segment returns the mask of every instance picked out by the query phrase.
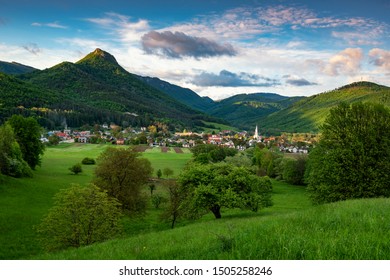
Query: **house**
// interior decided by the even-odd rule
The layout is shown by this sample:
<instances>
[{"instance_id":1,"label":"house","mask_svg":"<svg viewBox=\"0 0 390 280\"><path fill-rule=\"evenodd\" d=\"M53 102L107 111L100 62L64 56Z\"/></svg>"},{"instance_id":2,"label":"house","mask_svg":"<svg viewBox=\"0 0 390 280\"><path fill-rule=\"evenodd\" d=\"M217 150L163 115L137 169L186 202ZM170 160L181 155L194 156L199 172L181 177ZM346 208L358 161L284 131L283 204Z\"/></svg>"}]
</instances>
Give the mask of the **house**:
<instances>
[{"instance_id":1,"label":"house","mask_svg":"<svg viewBox=\"0 0 390 280\"><path fill-rule=\"evenodd\" d=\"M117 145L124 145L125 144L125 140L123 139L117 139L116 142Z\"/></svg>"},{"instance_id":2,"label":"house","mask_svg":"<svg viewBox=\"0 0 390 280\"><path fill-rule=\"evenodd\" d=\"M78 143L87 143L88 142L88 138L84 136L80 136L76 139L78 139Z\"/></svg>"},{"instance_id":3,"label":"house","mask_svg":"<svg viewBox=\"0 0 390 280\"><path fill-rule=\"evenodd\" d=\"M207 142L209 143L207 144L211 144L220 145L222 142L222 137L218 135L210 135L208 138Z\"/></svg>"},{"instance_id":4,"label":"house","mask_svg":"<svg viewBox=\"0 0 390 280\"><path fill-rule=\"evenodd\" d=\"M235 146L233 142L234 141L229 140L231 141L229 141L221 145L228 148L233 148L234 150Z\"/></svg>"}]
</instances>

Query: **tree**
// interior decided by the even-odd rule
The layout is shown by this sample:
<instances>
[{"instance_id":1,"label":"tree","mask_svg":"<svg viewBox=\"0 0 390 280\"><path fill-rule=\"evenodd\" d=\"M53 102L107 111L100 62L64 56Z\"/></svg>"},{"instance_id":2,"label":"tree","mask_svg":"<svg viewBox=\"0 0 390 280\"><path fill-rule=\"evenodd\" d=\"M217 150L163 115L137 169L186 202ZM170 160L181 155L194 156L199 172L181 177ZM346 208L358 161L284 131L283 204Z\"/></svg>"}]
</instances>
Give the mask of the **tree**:
<instances>
[{"instance_id":1,"label":"tree","mask_svg":"<svg viewBox=\"0 0 390 280\"><path fill-rule=\"evenodd\" d=\"M237 150L220 146L216 145L208 144L199 144L201 145L197 145L191 149L194 159L195 162L206 164L210 162L218 162L222 161L227 157L231 157L237 154Z\"/></svg>"},{"instance_id":2,"label":"tree","mask_svg":"<svg viewBox=\"0 0 390 280\"><path fill-rule=\"evenodd\" d=\"M158 169L156 174L159 180L161 178L162 174L162 173L161 169Z\"/></svg>"},{"instance_id":3,"label":"tree","mask_svg":"<svg viewBox=\"0 0 390 280\"><path fill-rule=\"evenodd\" d=\"M221 213L220 211L222 207L233 208L249 209L253 211L257 211L262 208L272 205L271 198L272 185L268 177L258 177L249 170L243 167L237 167L223 163L215 164L201 165L195 164L185 170L179 177L179 182L182 192L187 195L183 202L192 216L197 217L202 215L209 211L211 211L217 219L221 218Z\"/></svg>"},{"instance_id":4,"label":"tree","mask_svg":"<svg viewBox=\"0 0 390 280\"><path fill-rule=\"evenodd\" d=\"M76 175L82 172L82 167L80 163L78 163L69 168L70 171L75 175Z\"/></svg>"},{"instance_id":5,"label":"tree","mask_svg":"<svg viewBox=\"0 0 390 280\"><path fill-rule=\"evenodd\" d=\"M175 181L171 180L169 180L165 182L165 184L168 188L169 200L169 204L162 215L163 220L168 220L171 224L171 228L173 229L179 218L183 216L184 212L183 209L184 205L183 204L183 200L186 194L182 192L179 185Z\"/></svg>"},{"instance_id":6,"label":"tree","mask_svg":"<svg viewBox=\"0 0 390 280\"><path fill-rule=\"evenodd\" d=\"M167 177L168 177L174 174L174 171L168 167L167 167L163 169L163 174Z\"/></svg>"},{"instance_id":7,"label":"tree","mask_svg":"<svg viewBox=\"0 0 390 280\"><path fill-rule=\"evenodd\" d=\"M41 132L41 127L35 119L31 117L25 118L19 115L14 115L7 121L12 127L14 131L16 140L19 143L23 158L33 170L34 170L37 165L39 166L41 162L41 155L43 155L45 146L40 140Z\"/></svg>"},{"instance_id":8,"label":"tree","mask_svg":"<svg viewBox=\"0 0 390 280\"><path fill-rule=\"evenodd\" d=\"M153 196L153 192L156 188L155 184L150 184L149 187L151 196Z\"/></svg>"},{"instance_id":9,"label":"tree","mask_svg":"<svg viewBox=\"0 0 390 280\"><path fill-rule=\"evenodd\" d=\"M163 198L160 194L156 194L151 197L152 205L157 209L158 209L160 205L164 200L164 196Z\"/></svg>"},{"instance_id":10,"label":"tree","mask_svg":"<svg viewBox=\"0 0 390 280\"><path fill-rule=\"evenodd\" d=\"M290 158L285 158L281 161L280 166L281 171L283 180L291 184L298 185L303 185L304 183L304 178L306 162L307 161L306 157L302 156L301 156L296 159Z\"/></svg>"},{"instance_id":11,"label":"tree","mask_svg":"<svg viewBox=\"0 0 390 280\"><path fill-rule=\"evenodd\" d=\"M382 105L369 103L355 103L351 105L343 103L331 110L322 127L322 136L317 146L311 151L305 176L308 183L308 189L314 202L321 203L357 198L384 197L390 197L390 189L389 185L390 177L390 110Z\"/></svg>"},{"instance_id":12,"label":"tree","mask_svg":"<svg viewBox=\"0 0 390 280\"><path fill-rule=\"evenodd\" d=\"M52 135L48 137L49 143L49 145L58 145L60 141L60 137L59 136L54 134L55 135Z\"/></svg>"},{"instance_id":13,"label":"tree","mask_svg":"<svg viewBox=\"0 0 390 280\"><path fill-rule=\"evenodd\" d=\"M24 160L20 147L15 137L13 129L8 123L0 126L0 173L8 176L17 177L32 177L32 170Z\"/></svg>"},{"instance_id":14,"label":"tree","mask_svg":"<svg viewBox=\"0 0 390 280\"><path fill-rule=\"evenodd\" d=\"M147 199L145 195L142 191L142 186L147 183L149 177L152 173L152 168L150 162L146 159L138 157L141 155L131 148L126 149L108 148L100 155L97 161L97 165L95 171L95 176L94 183L103 190L107 191L108 195L117 198L122 205L122 208L130 214L137 213L141 213L145 210L147 203Z\"/></svg>"},{"instance_id":15,"label":"tree","mask_svg":"<svg viewBox=\"0 0 390 280\"><path fill-rule=\"evenodd\" d=\"M85 187L74 185L67 189L61 190L55 197L54 205L49 211L37 228L40 240L45 248L50 251L72 247L77 247L107 240L116 236L121 232L120 221L121 214L120 207L120 203L114 198L108 196L106 192L102 191L95 185L91 184Z\"/></svg>"}]
</instances>

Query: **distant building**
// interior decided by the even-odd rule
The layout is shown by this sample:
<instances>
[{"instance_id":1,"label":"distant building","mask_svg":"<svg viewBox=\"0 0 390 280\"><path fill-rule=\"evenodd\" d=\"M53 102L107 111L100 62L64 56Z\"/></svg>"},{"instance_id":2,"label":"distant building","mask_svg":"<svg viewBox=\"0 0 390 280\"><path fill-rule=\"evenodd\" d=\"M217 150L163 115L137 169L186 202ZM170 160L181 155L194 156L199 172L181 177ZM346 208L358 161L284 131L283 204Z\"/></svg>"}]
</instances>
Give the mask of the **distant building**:
<instances>
[{"instance_id":1,"label":"distant building","mask_svg":"<svg viewBox=\"0 0 390 280\"><path fill-rule=\"evenodd\" d=\"M256 140L259 139L258 131L258 127L256 124L255 132L253 138L254 139Z\"/></svg>"},{"instance_id":2,"label":"distant building","mask_svg":"<svg viewBox=\"0 0 390 280\"><path fill-rule=\"evenodd\" d=\"M212 144L219 145L222 143L222 137L218 135L212 135L208 137L208 144Z\"/></svg>"}]
</instances>

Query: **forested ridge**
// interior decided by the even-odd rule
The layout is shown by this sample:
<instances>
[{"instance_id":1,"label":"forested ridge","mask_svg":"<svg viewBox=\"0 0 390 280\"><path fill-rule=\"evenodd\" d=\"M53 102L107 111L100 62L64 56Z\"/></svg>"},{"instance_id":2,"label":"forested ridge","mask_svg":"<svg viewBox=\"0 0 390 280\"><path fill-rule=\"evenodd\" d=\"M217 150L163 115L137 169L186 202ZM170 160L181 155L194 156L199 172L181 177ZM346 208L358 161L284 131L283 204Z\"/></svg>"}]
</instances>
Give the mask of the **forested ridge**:
<instances>
[{"instance_id":1,"label":"forested ridge","mask_svg":"<svg viewBox=\"0 0 390 280\"><path fill-rule=\"evenodd\" d=\"M34 115L38 117L41 124L46 127L53 128L66 124L72 127L79 127L85 124L104 123L112 122L120 125L125 124L137 126L146 126L155 121L162 121L170 124L172 130L202 125L201 120L216 120L201 112L194 110L139 80L135 75L129 73L118 64L113 56L101 50L97 49L76 63L64 62L42 71L36 71L15 77L0 74L1 92L0 99L1 103L2 121L13 114L17 113L27 116Z\"/></svg>"},{"instance_id":2,"label":"forested ridge","mask_svg":"<svg viewBox=\"0 0 390 280\"><path fill-rule=\"evenodd\" d=\"M100 49L97 49L75 63L64 62L42 71L26 66L14 63L1 63L0 71L8 74L0 73L0 123L14 114L36 117L41 125L49 129L62 128L65 124L71 127L79 127L86 125L113 123L124 126L147 126L156 121L166 123L171 131L179 131L204 127L203 121L230 124L239 129L251 131L257 124L260 134L277 135L283 132L310 132L317 133L330 109L342 102L352 103L369 101L390 106L390 88L370 82L357 82L329 91L307 97L289 97L271 93L238 94L219 101L201 97L191 90L174 85L157 78L143 77L132 74L121 67L112 55ZM10 65L26 70L17 75L6 67Z\"/></svg>"}]
</instances>

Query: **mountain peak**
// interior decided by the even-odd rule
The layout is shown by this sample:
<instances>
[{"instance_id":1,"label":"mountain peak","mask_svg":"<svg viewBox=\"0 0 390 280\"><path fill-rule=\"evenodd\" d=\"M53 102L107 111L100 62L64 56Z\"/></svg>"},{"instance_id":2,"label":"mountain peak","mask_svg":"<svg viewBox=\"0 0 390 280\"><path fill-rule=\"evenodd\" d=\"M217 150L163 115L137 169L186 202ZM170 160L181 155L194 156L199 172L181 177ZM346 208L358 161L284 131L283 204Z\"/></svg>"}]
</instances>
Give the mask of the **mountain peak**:
<instances>
[{"instance_id":1,"label":"mountain peak","mask_svg":"<svg viewBox=\"0 0 390 280\"><path fill-rule=\"evenodd\" d=\"M99 48L97 48L92 52L90 53L86 56L77 62L78 64L83 63L87 63L99 61L104 61L109 62L113 64L118 65L118 63L113 55Z\"/></svg>"}]
</instances>

